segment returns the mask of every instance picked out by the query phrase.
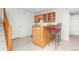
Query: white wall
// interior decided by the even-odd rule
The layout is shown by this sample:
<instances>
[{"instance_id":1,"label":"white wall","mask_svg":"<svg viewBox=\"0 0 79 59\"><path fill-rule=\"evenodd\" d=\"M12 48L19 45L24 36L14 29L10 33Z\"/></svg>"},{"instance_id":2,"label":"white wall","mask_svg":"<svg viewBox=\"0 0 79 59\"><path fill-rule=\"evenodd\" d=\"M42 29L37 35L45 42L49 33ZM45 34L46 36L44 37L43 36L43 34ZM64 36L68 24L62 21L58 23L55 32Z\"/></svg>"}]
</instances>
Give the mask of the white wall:
<instances>
[{"instance_id":1,"label":"white wall","mask_svg":"<svg viewBox=\"0 0 79 59\"><path fill-rule=\"evenodd\" d=\"M1 24L2 16L2 8L0 8L0 22Z\"/></svg>"},{"instance_id":2,"label":"white wall","mask_svg":"<svg viewBox=\"0 0 79 59\"><path fill-rule=\"evenodd\" d=\"M60 8L58 8L55 10L57 15L56 16L57 21L61 21L62 22L61 33L61 39L68 40L69 40L69 25L70 15L68 10L66 9Z\"/></svg>"},{"instance_id":3,"label":"white wall","mask_svg":"<svg viewBox=\"0 0 79 59\"><path fill-rule=\"evenodd\" d=\"M31 35L32 31L32 27L34 16L33 14L27 11L25 11L21 9L13 9L9 8L11 9L7 9L9 20L10 18L10 23L12 27L12 39L20 37L22 37L26 36Z\"/></svg>"},{"instance_id":4,"label":"white wall","mask_svg":"<svg viewBox=\"0 0 79 59\"><path fill-rule=\"evenodd\" d=\"M72 15L70 21L70 35L78 35L79 37L79 15Z\"/></svg>"}]
</instances>

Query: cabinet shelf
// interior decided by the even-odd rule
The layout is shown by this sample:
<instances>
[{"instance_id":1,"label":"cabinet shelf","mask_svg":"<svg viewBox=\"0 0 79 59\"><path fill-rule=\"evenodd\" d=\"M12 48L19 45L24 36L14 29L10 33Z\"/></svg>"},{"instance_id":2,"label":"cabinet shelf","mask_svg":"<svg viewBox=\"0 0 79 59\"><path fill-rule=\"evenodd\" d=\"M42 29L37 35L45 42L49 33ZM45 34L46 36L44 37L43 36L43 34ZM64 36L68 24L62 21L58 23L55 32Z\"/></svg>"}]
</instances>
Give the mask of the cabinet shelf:
<instances>
[{"instance_id":1,"label":"cabinet shelf","mask_svg":"<svg viewBox=\"0 0 79 59\"><path fill-rule=\"evenodd\" d=\"M55 22L56 16L55 18L56 14L55 12L51 12L49 13L42 14L40 15L36 15L34 18L35 22L40 22L40 20L43 20L45 22Z\"/></svg>"}]
</instances>

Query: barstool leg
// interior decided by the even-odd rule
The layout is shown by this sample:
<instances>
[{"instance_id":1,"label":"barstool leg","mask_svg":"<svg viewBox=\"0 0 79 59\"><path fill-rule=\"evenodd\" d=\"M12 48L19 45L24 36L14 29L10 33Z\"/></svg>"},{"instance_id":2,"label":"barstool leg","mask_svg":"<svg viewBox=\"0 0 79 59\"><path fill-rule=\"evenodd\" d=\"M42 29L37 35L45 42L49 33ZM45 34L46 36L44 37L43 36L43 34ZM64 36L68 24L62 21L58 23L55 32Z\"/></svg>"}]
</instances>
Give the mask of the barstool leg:
<instances>
[{"instance_id":1,"label":"barstool leg","mask_svg":"<svg viewBox=\"0 0 79 59\"><path fill-rule=\"evenodd\" d=\"M61 38L61 32L59 32L58 35L58 46L59 46Z\"/></svg>"},{"instance_id":2,"label":"barstool leg","mask_svg":"<svg viewBox=\"0 0 79 59\"><path fill-rule=\"evenodd\" d=\"M55 40L55 49L57 49L56 38Z\"/></svg>"},{"instance_id":3,"label":"barstool leg","mask_svg":"<svg viewBox=\"0 0 79 59\"><path fill-rule=\"evenodd\" d=\"M60 42L59 34L58 32L58 47Z\"/></svg>"},{"instance_id":4,"label":"barstool leg","mask_svg":"<svg viewBox=\"0 0 79 59\"><path fill-rule=\"evenodd\" d=\"M56 35L55 38L55 48L56 50L59 45L59 41L60 37L59 39L59 33L54 34Z\"/></svg>"},{"instance_id":5,"label":"barstool leg","mask_svg":"<svg viewBox=\"0 0 79 59\"><path fill-rule=\"evenodd\" d=\"M55 49L57 49L57 41L58 37L57 39L57 33L55 33Z\"/></svg>"}]
</instances>

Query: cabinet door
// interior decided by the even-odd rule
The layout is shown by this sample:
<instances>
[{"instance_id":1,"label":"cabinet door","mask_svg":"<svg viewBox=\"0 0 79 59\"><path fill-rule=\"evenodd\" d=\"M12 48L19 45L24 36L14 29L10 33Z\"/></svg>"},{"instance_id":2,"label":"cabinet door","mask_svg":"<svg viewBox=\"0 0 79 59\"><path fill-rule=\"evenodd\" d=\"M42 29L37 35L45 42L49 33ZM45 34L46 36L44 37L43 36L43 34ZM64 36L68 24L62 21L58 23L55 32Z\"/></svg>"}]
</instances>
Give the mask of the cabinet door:
<instances>
[{"instance_id":1,"label":"cabinet door","mask_svg":"<svg viewBox=\"0 0 79 59\"><path fill-rule=\"evenodd\" d=\"M43 20L44 22L48 22L48 14L46 13L47 14L43 14Z\"/></svg>"},{"instance_id":2,"label":"cabinet door","mask_svg":"<svg viewBox=\"0 0 79 59\"><path fill-rule=\"evenodd\" d=\"M34 18L34 19L36 23L40 22L41 18L41 16L40 15L36 15Z\"/></svg>"},{"instance_id":3,"label":"cabinet door","mask_svg":"<svg viewBox=\"0 0 79 59\"><path fill-rule=\"evenodd\" d=\"M41 38L40 37L41 33L40 35L40 27L33 27L33 35L32 33L33 37L32 39L33 43L34 43L38 45L40 45Z\"/></svg>"},{"instance_id":4,"label":"cabinet door","mask_svg":"<svg viewBox=\"0 0 79 59\"><path fill-rule=\"evenodd\" d=\"M49 42L49 29L46 27L44 27L43 30L44 37L44 41L45 45Z\"/></svg>"},{"instance_id":5,"label":"cabinet door","mask_svg":"<svg viewBox=\"0 0 79 59\"><path fill-rule=\"evenodd\" d=\"M51 21L55 22L56 15L55 12L51 12Z\"/></svg>"},{"instance_id":6,"label":"cabinet door","mask_svg":"<svg viewBox=\"0 0 79 59\"><path fill-rule=\"evenodd\" d=\"M43 14L43 21L46 22L46 14Z\"/></svg>"},{"instance_id":7,"label":"cabinet door","mask_svg":"<svg viewBox=\"0 0 79 59\"><path fill-rule=\"evenodd\" d=\"M49 13L43 14L43 21L46 22L54 22L55 20L55 12L51 12Z\"/></svg>"},{"instance_id":8,"label":"cabinet door","mask_svg":"<svg viewBox=\"0 0 79 59\"><path fill-rule=\"evenodd\" d=\"M51 21L51 13L48 13L48 22Z\"/></svg>"}]
</instances>

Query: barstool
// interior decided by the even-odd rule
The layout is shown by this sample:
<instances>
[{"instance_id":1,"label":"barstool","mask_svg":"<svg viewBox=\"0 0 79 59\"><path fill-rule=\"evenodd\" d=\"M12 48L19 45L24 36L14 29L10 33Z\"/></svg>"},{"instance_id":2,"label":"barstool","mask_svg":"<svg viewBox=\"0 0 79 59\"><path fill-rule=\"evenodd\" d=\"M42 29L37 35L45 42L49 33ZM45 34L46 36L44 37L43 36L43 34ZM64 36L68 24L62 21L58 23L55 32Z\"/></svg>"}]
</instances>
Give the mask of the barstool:
<instances>
[{"instance_id":1,"label":"barstool","mask_svg":"<svg viewBox=\"0 0 79 59\"><path fill-rule=\"evenodd\" d=\"M54 38L55 44L55 48L56 50L59 45L60 39L59 36L60 38L60 32L59 34L60 30L58 27L54 26L50 28L49 31L49 32L54 34Z\"/></svg>"}]
</instances>

